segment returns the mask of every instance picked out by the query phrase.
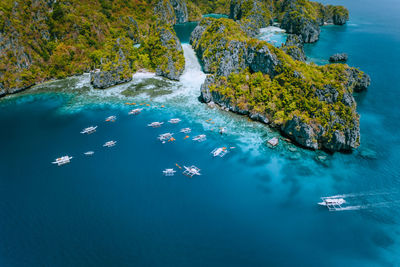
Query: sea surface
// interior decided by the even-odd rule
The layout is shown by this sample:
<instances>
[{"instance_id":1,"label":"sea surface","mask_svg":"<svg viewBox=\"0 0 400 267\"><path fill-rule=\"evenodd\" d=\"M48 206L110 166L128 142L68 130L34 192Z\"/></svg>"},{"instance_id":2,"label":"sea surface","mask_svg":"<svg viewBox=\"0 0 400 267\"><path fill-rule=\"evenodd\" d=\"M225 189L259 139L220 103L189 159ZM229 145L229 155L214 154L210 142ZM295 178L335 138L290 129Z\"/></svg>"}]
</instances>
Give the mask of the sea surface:
<instances>
[{"instance_id":1,"label":"sea surface","mask_svg":"<svg viewBox=\"0 0 400 267\"><path fill-rule=\"evenodd\" d=\"M200 86L206 77L188 41L193 24L182 25L176 29L182 41L187 66L180 82L172 82L147 73L136 73L132 82L105 90L95 90L90 87L88 74L43 84L23 93L0 99L0 266L294 266L400 266L400 136L400 75L400 2L392 0L375 1L369 0L339 1L324 1L325 3L346 5L350 9L351 19L346 26L323 26L320 41L305 47L310 61L325 65L329 56L337 52L349 53L349 65L358 67L371 75L372 83L367 92L356 95L361 121L361 147L350 154L315 152L301 149L282 140L277 148L269 148L265 142L278 134L263 125L224 111L209 108L197 100ZM321 196L344 194L351 210L331 212L317 205ZM182 175L178 166L199 166L202 175L191 178ZM210 152L217 147L235 147L223 158L213 158ZM64 155L74 156L70 164L60 167L50 164L54 159ZM156 137L164 132L174 132L176 141L163 144ZM97 132L91 135L80 135L82 128L98 124ZM137 106L145 108L140 115L130 116L127 111ZM161 172L166 168L175 168L176 176L164 177ZM153 121L165 121L161 128L154 129L146 126ZM201 143L192 141L192 137L204 133L208 139ZM117 146L104 149L103 143L116 139ZM185 127L193 128L187 139L179 130ZM183 121L176 126L166 122L173 117ZM112 114L118 117L115 122L108 123L103 120ZM96 153L90 157L82 154L90 149ZM218 133L220 127L226 127L227 133L222 135ZM135 102L136 106L124 104Z\"/></svg>"}]
</instances>

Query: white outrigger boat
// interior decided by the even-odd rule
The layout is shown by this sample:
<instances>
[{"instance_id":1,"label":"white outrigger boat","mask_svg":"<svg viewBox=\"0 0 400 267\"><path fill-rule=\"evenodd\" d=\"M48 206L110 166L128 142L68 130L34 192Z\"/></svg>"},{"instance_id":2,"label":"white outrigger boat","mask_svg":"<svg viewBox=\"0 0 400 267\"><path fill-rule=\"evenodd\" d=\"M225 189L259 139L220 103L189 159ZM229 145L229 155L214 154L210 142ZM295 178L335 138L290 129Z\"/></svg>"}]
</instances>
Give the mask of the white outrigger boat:
<instances>
[{"instance_id":1,"label":"white outrigger boat","mask_svg":"<svg viewBox=\"0 0 400 267\"><path fill-rule=\"evenodd\" d=\"M227 132L226 127L221 127L219 132L221 135Z\"/></svg>"},{"instance_id":2,"label":"white outrigger boat","mask_svg":"<svg viewBox=\"0 0 400 267\"><path fill-rule=\"evenodd\" d=\"M113 115L114 116L110 116L105 119L106 122L116 122L114 121L118 118L117 117Z\"/></svg>"},{"instance_id":3,"label":"white outrigger boat","mask_svg":"<svg viewBox=\"0 0 400 267\"><path fill-rule=\"evenodd\" d=\"M183 133L187 134L191 132L191 128L184 128L179 131L182 133Z\"/></svg>"},{"instance_id":4,"label":"white outrigger boat","mask_svg":"<svg viewBox=\"0 0 400 267\"><path fill-rule=\"evenodd\" d=\"M103 146L104 147L112 147L116 145L117 141L110 141L106 142Z\"/></svg>"},{"instance_id":5,"label":"white outrigger boat","mask_svg":"<svg viewBox=\"0 0 400 267\"><path fill-rule=\"evenodd\" d=\"M200 135L195 136L192 140L195 141L202 142L206 140L206 135L202 134Z\"/></svg>"},{"instance_id":6,"label":"white outrigger boat","mask_svg":"<svg viewBox=\"0 0 400 267\"><path fill-rule=\"evenodd\" d=\"M175 176L173 175L177 172L172 168L168 169L163 170L163 175L166 176Z\"/></svg>"},{"instance_id":7,"label":"white outrigger boat","mask_svg":"<svg viewBox=\"0 0 400 267\"><path fill-rule=\"evenodd\" d=\"M200 169L193 165L189 167L185 166L183 166L185 170L184 170L183 174L191 178L196 175L199 176L201 175L200 170Z\"/></svg>"},{"instance_id":8,"label":"white outrigger boat","mask_svg":"<svg viewBox=\"0 0 400 267\"><path fill-rule=\"evenodd\" d=\"M79 133L84 134L91 134L95 132L96 132L96 130L98 126L91 126L86 128L85 128Z\"/></svg>"},{"instance_id":9,"label":"white outrigger boat","mask_svg":"<svg viewBox=\"0 0 400 267\"><path fill-rule=\"evenodd\" d=\"M172 138L173 138L173 133L165 133L160 135L159 135L158 139L164 143Z\"/></svg>"},{"instance_id":10,"label":"white outrigger boat","mask_svg":"<svg viewBox=\"0 0 400 267\"><path fill-rule=\"evenodd\" d=\"M221 147L219 148L215 148L211 153L214 157L218 157L216 156L222 157L224 156L229 152L226 147Z\"/></svg>"},{"instance_id":11,"label":"white outrigger boat","mask_svg":"<svg viewBox=\"0 0 400 267\"><path fill-rule=\"evenodd\" d=\"M60 166L70 163L70 161L73 157L68 156L65 156L58 158L53 162L51 163L54 164L58 164L56 165Z\"/></svg>"},{"instance_id":12,"label":"white outrigger boat","mask_svg":"<svg viewBox=\"0 0 400 267\"><path fill-rule=\"evenodd\" d=\"M140 114L143 109L142 108L139 108L131 110L128 114L131 115L136 115Z\"/></svg>"},{"instance_id":13,"label":"white outrigger boat","mask_svg":"<svg viewBox=\"0 0 400 267\"><path fill-rule=\"evenodd\" d=\"M96 152L92 151L87 151L89 152L85 152L84 155L89 156L91 156Z\"/></svg>"},{"instance_id":14,"label":"white outrigger boat","mask_svg":"<svg viewBox=\"0 0 400 267\"><path fill-rule=\"evenodd\" d=\"M155 128L162 127L160 126L164 123L162 122L153 122L147 125L149 127Z\"/></svg>"},{"instance_id":15,"label":"white outrigger boat","mask_svg":"<svg viewBox=\"0 0 400 267\"><path fill-rule=\"evenodd\" d=\"M321 197L322 201L323 202L319 202L318 205L325 206L327 207L329 211L334 211L347 210L347 208L346 207L342 207L342 205L346 203L346 200L343 198L335 196L330 196L332 197Z\"/></svg>"},{"instance_id":16,"label":"white outrigger boat","mask_svg":"<svg viewBox=\"0 0 400 267\"><path fill-rule=\"evenodd\" d=\"M172 124L177 124L182 121L178 118L173 118L174 119L170 119L168 122Z\"/></svg>"}]
</instances>

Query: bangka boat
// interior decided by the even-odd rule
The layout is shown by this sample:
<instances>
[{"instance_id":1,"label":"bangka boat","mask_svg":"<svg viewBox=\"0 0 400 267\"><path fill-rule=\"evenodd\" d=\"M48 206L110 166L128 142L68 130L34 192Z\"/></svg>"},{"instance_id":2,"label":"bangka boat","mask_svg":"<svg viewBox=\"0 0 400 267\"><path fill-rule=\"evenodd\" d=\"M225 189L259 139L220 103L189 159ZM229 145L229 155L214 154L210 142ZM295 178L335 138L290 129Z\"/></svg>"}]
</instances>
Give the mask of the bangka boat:
<instances>
[{"instance_id":1,"label":"bangka boat","mask_svg":"<svg viewBox=\"0 0 400 267\"><path fill-rule=\"evenodd\" d=\"M319 202L318 205L325 206L330 210L328 211L335 211L344 210L347 208L341 206L346 203L346 200L344 198L338 197L332 196L334 197L321 197L322 201L323 202Z\"/></svg>"},{"instance_id":2,"label":"bangka boat","mask_svg":"<svg viewBox=\"0 0 400 267\"><path fill-rule=\"evenodd\" d=\"M116 116L110 116L106 118L105 121L108 122L114 122L116 120Z\"/></svg>"},{"instance_id":3,"label":"bangka boat","mask_svg":"<svg viewBox=\"0 0 400 267\"><path fill-rule=\"evenodd\" d=\"M206 140L206 135L202 134L200 135L195 136L192 140L195 141L202 142Z\"/></svg>"},{"instance_id":4,"label":"bangka boat","mask_svg":"<svg viewBox=\"0 0 400 267\"><path fill-rule=\"evenodd\" d=\"M163 170L163 175L166 176L175 176L173 175L177 172L173 169L171 168L169 169L167 169Z\"/></svg>"},{"instance_id":5,"label":"bangka boat","mask_svg":"<svg viewBox=\"0 0 400 267\"><path fill-rule=\"evenodd\" d=\"M60 166L70 163L70 160L74 157L71 157L67 155L56 159L56 160L51 163L54 164L58 164L56 165Z\"/></svg>"},{"instance_id":6,"label":"bangka boat","mask_svg":"<svg viewBox=\"0 0 400 267\"><path fill-rule=\"evenodd\" d=\"M95 132L96 132L96 130L98 126L91 126L86 128L85 128L79 133L84 134L91 134Z\"/></svg>"},{"instance_id":7,"label":"bangka boat","mask_svg":"<svg viewBox=\"0 0 400 267\"><path fill-rule=\"evenodd\" d=\"M173 133L166 133L159 135L158 139L164 143L165 143L165 141L172 139Z\"/></svg>"},{"instance_id":8,"label":"bangka boat","mask_svg":"<svg viewBox=\"0 0 400 267\"><path fill-rule=\"evenodd\" d=\"M105 147L112 147L116 145L117 141L108 141L102 146Z\"/></svg>"},{"instance_id":9,"label":"bangka boat","mask_svg":"<svg viewBox=\"0 0 400 267\"><path fill-rule=\"evenodd\" d=\"M180 130L181 133L185 133L186 134L191 132L191 128L184 128Z\"/></svg>"},{"instance_id":10,"label":"bangka boat","mask_svg":"<svg viewBox=\"0 0 400 267\"><path fill-rule=\"evenodd\" d=\"M199 168L193 165L189 167L185 166L183 166L184 170L183 174L191 178L196 175L199 176L201 175L200 170Z\"/></svg>"},{"instance_id":11,"label":"bangka boat","mask_svg":"<svg viewBox=\"0 0 400 267\"><path fill-rule=\"evenodd\" d=\"M153 122L149 124L146 126L155 128L162 127L160 126L164 123L162 122Z\"/></svg>"},{"instance_id":12,"label":"bangka boat","mask_svg":"<svg viewBox=\"0 0 400 267\"><path fill-rule=\"evenodd\" d=\"M168 122L172 124L176 124L182 121L178 118L172 118L174 119L170 119Z\"/></svg>"},{"instance_id":13,"label":"bangka boat","mask_svg":"<svg viewBox=\"0 0 400 267\"><path fill-rule=\"evenodd\" d=\"M222 157L224 156L229 152L226 147L221 147L219 148L215 148L211 153L214 157L218 157L216 156Z\"/></svg>"},{"instance_id":14,"label":"bangka boat","mask_svg":"<svg viewBox=\"0 0 400 267\"><path fill-rule=\"evenodd\" d=\"M89 156L93 155L94 153L94 151L87 151L89 152L85 152L84 155Z\"/></svg>"},{"instance_id":15,"label":"bangka boat","mask_svg":"<svg viewBox=\"0 0 400 267\"><path fill-rule=\"evenodd\" d=\"M143 109L142 108L139 108L131 110L128 114L131 115L136 115L140 114Z\"/></svg>"}]
</instances>

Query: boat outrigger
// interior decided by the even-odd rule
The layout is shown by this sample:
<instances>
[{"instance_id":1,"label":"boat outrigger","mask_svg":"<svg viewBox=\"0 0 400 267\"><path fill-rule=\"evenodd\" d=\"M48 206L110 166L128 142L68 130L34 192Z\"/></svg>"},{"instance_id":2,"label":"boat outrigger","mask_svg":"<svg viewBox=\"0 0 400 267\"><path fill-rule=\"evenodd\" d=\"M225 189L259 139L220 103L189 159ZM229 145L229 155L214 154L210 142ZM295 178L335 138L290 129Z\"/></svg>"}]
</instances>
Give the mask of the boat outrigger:
<instances>
[{"instance_id":1,"label":"boat outrigger","mask_svg":"<svg viewBox=\"0 0 400 267\"><path fill-rule=\"evenodd\" d=\"M56 165L60 166L70 163L70 160L74 157L71 157L67 155L68 156L65 156L58 158L53 162L51 163L54 164L58 164Z\"/></svg>"},{"instance_id":2,"label":"boat outrigger","mask_svg":"<svg viewBox=\"0 0 400 267\"><path fill-rule=\"evenodd\" d=\"M189 167L185 166L182 167L186 170L184 170L183 174L191 178L196 175L200 176L201 175L200 170L200 169L193 165Z\"/></svg>"},{"instance_id":3,"label":"boat outrigger","mask_svg":"<svg viewBox=\"0 0 400 267\"><path fill-rule=\"evenodd\" d=\"M116 122L114 121L118 118L115 116L110 116L106 118L105 121L108 122Z\"/></svg>"},{"instance_id":4,"label":"boat outrigger","mask_svg":"<svg viewBox=\"0 0 400 267\"><path fill-rule=\"evenodd\" d=\"M91 126L86 128L85 128L79 133L84 134L91 134L95 132L96 132L96 130L98 126Z\"/></svg>"},{"instance_id":5,"label":"boat outrigger","mask_svg":"<svg viewBox=\"0 0 400 267\"><path fill-rule=\"evenodd\" d=\"M177 172L173 169L171 168L169 169L167 169L163 170L163 175L166 176L175 176L173 175Z\"/></svg>"},{"instance_id":6,"label":"boat outrigger","mask_svg":"<svg viewBox=\"0 0 400 267\"><path fill-rule=\"evenodd\" d=\"M87 151L89 152L85 152L84 155L88 156L92 156L94 153L94 151Z\"/></svg>"},{"instance_id":7,"label":"boat outrigger","mask_svg":"<svg viewBox=\"0 0 400 267\"><path fill-rule=\"evenodd\" d=\"M116 145L117 141L110 141L106 142L103 146L104 147L112 147Z\"/></svg>"},{"instance_id":8,"label":"boat outrigger","mask_svg":"<svg viewBox=\"0 0 400 267\"><path fill-rule=\"evenodd\" d=\"M128 114L131 115L136 115L140 114L143 109L142 108L139 108L131 110Z\"/></svg>"},{"instance_id":9,"label":"boat outrigger","mask_svg":"<svg viewBox=\"0 0 400 267\"><path fill-rule=\"evenodd\" d=\"M321 197L322 201L323 202L319 202L318 205L325 206L327 207L329 211L335 211L346 210L346 207L342 207L342 205L346 203L346 200L343 198L335 196L330 196L332 197Z\"/></svg>"},{"instance_id":10,"label":"boat outrigger","mask_svg":"<svg viewBox=\"0 0 400 267\"><path fill-rule=\"evenodd\" d=\"M173 118L174 119L170 119L168 122L172 124L177 124L182 121L178 118Z\"/></svg>"},{"instance_id":11,"label":"boat outrigger","mask_svg":"<svg viewBox=\"0 0 400 267\"><path fill-rule=\"evenodd\" d=\"M192 140L195 141L202 142L206 140L206 135L202 134L203 135L198 135L193 138Z\"/></svg>"},{"instance_id":12,"label":"boat outrigger","mask_svg":"<svg viewBox=\"0 0 400 267\"><path fill-rule=\"evenodd\" d=\"M184 128L180 130L181 133L185 133L186 134L191 132L191 128Z\"/></svg>"},{"instance_id":13,"label":"boat outrigger","mask_svg":"<svg viewBox=\"0 0 400 267\"><path fill-rule=\"evenodd\" d=\"M219 148L215 148L211 153L214 157L218 157L216 156L222 157L224 156L229 152L226 147L221 147Z\"/></svg>"},{"instance_id":14,"label":"boat outrigger","mask_svg":"<svg viewBox=\"0 0 400 267\"><path fill-rule=\"evenodd\" d=\"M168 141L172 139L173 133L165 133L160 135L159 135L158 139L163 143L165 143L165 141Z\"/></svg>"},{"instance_id":15,"label":"boat outrigger","mask_svg":"<svg viewBox=\"0 0 400 267\"><path fill-rule=\"evenodd\" d=\"M146 126L155 128L162 127L160 126L164 123L162 122L153 122L149 124Z\"/></svg>"}]
</instances>

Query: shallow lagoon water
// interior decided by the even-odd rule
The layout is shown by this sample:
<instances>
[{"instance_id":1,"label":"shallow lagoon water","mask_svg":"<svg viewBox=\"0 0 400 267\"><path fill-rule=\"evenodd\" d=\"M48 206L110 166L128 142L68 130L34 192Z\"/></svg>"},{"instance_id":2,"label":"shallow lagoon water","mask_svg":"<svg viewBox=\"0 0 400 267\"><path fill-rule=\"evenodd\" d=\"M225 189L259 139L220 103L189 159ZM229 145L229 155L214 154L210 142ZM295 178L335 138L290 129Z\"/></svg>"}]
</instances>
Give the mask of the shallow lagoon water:
<instances>
[{"instance_id":1,"label":"shallow lagoon water","mask_svg":"<svg viewBox=\"0 0 400 267\"><path fill-rule=\"evenodd\" d=\"M324 26L320 42L306 47L309 59L321 62L335 52L349 52L349 64L360 67L371 75L373 82L368 92L357 96L361 122L362 145L355 153L330 155L300 149L282 141L276 149L269 149L264 142L277 134L262 125L233 114L207 107L197 101L199 86L205 77L189 45L183 44L188 66L180 82L171 83L168 94L143 85L147 79L162 79L148 73L136 74L133 82L102 91L90 89L87 75L42 85L20 95L1 100L0 163L1 172L0 187L0 266L201 266L207 265L224 266L259 265L284 266L302 265L307 266L370 266L399 264L399 193L400 159L398 154L400 142L398 135L399 93L399 37L394 26L383 28L387 20L377 16L367 23L362 18L373 6L349 2L352 19L346 27ZM363 193L369 195L353 198L354 204L362 204L366 209L342 212L330 212L315 205L319 197L340 193ZM178 173L173 177L163 177L160 171L176 165L194 164L202 169L202 176L190 179ZM207 142L196 143L177 132L182 127L192 127L191 137L198 133L207 133ZM165 121L176 116L184 120L177 126L166 124L157 130L145 126L152 121ZM133 117L127 115L130 108L125 102L150 103L141 114ZM58 168L50 164L54 158L67 153L75 157L69 165ZM220 146L238 147L223 158L212 158L209 151ZM162 145L156 138L160 133L175 131L177 141ZM85 137L78 132L89 125L99 125L98 132ZM118 141L116 148L105 149L101 145L112 138ZM125 89L140 92L130 99L120 95ZM119 117L115 123L105 123L103 118L114 114ZM225 124L230 133L221 137L216 130ZM85 157L82 153L89 150L95 151L94 157ZM386 17L381 8L377 8L376 13ZM215 124L205 122L212 117Z\"/></svg>"}]
</instances>

